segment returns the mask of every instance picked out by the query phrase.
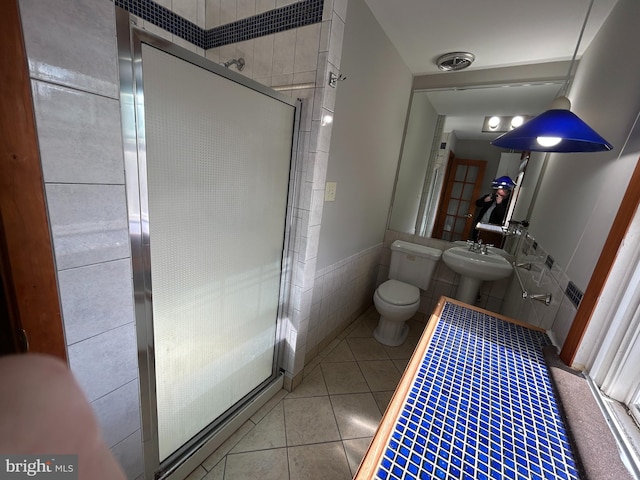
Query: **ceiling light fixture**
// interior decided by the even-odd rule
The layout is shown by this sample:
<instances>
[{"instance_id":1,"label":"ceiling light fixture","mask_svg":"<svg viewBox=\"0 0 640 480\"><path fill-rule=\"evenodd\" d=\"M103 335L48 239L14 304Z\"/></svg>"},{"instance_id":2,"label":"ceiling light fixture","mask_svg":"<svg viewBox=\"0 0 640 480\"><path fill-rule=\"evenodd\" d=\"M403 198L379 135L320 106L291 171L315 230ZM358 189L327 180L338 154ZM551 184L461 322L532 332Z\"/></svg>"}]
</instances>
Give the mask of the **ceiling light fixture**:
<instances>
[{"instance_id":1,"label":"ceiling light fixture","mask_svg":"<svg viewBox=\"0 0 640 480\"><path fill-rule=\"evenodd\" d=\"M495 115L485 117L482 128L482 132L489 133L496 133L507 132L523 124L528 119L533 117L524 115L508 116L499 116Z\"/></svg>"},{"instance_id":2,"label":"ceiling light fixture","mask_svg":"<svg viewBox=\"0 0 640 480\"><path fill-rule=\"evenodd\" d=\"M577 43L564 84L558 93L558 97L553 101L548 110L535 117L521 126L501 135L491 142L492 145L513 150L553 152L586 152L609 151L614 147L610 144L576 115L570 111L571 104L566 95L569 85L572 71L582 36L584 32L594 0L591 0Z\"/></svg>"},{"instance_id":3,"label":"ceiling light fixture","mask_svg":"<svg viewBox=\"0 0 640 480\"><path fill-rule=\"evenodd\" d=\"M493 130L497 129L497 128L500 124L501 121L499 117L495 116L493 116L489 118L488 123L489 128Z\"/></svg>"},{"instance_id":4,"label":"ceiling light fixture","mask_svg":"<svg viewBox=\"0 0 640 480\"><path fill-rule=\"evenodd\" d=\"M524 122L524 117L519 115L513 117L510 123L511 128L517 128L521 126Z\"/></svg>"}]
</instances>

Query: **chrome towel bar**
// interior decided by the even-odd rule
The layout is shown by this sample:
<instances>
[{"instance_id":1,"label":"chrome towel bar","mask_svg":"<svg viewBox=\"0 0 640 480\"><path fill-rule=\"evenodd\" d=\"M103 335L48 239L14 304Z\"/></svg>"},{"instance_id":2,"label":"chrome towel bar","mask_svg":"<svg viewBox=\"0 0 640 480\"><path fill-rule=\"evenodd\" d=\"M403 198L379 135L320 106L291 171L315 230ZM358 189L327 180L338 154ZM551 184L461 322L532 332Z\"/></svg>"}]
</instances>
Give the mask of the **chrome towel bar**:
<instances>
[{"instance_id":1,"label":"chrome towel bar","mask_svg":"<svg viewBox=\"0 0 640 480\"><path fill-rule=\"evenodd\" d=\"M516 277L519 283L522 294L522 298L525 299L529 298L535 300L545 303L547 306L551 303L552 297L551 293L545 294L533 294L528 292L525 288L522 280L519 273L518 268L520 267L524 268L531 269L531 264L516 264L516 262L512 262L513 269L516 275Z\"/></svg>"}]
</instances>

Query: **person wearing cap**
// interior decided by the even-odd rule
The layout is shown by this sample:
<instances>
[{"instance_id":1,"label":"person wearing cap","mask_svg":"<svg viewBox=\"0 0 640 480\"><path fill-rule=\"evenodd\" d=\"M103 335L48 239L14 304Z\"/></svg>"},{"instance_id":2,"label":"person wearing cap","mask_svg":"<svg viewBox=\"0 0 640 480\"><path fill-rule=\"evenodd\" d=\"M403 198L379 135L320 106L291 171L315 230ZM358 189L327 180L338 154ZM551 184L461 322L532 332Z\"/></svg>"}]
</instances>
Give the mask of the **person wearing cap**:
<instances>
[{"instance_id":1,"label":"person wearing cap","mask_svg":"<svg viewBox=\"0 0 640 480\"><path fill-rule=\"evenodd\" d=\"M474 226L478 223L485 223L497 225L502 225L508 207L510 194L515 184L511 178L507 176L502 176L492 181L492 187L496 192L486 195L476 200L476 206L480 209L477 214L474 222ZM478 230L474 228L471 235L471 239L476 241L478 237Z\"/></svg>"}]
</instances>

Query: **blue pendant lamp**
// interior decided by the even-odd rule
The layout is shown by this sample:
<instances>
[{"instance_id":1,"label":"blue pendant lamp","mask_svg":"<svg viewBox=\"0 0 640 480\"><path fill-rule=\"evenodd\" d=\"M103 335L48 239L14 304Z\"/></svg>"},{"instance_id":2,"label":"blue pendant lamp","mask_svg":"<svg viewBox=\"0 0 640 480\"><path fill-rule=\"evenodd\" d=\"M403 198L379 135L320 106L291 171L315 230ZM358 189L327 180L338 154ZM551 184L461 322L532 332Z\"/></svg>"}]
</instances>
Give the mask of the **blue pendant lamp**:
<instances>
[{"instance_id":1,"label":"blue pendant lamp","mask_svg":"<svg viewBox=\"0 0 640 480\"><path fill-rule=\"evenodd\" d=\"M559 93L563 93L555 99L548 110L530 120L519 127L501 135L491 142L492 145L508 149L526 151L559 152L565 153L572 152L589 152L610 151L614 147L603 138L577 116L570 111L571 104L568 98L564 95L568 89L571 73L582 37L594 0L591 0L577 43L565 82Z\"/></svg>"}]
</instances>

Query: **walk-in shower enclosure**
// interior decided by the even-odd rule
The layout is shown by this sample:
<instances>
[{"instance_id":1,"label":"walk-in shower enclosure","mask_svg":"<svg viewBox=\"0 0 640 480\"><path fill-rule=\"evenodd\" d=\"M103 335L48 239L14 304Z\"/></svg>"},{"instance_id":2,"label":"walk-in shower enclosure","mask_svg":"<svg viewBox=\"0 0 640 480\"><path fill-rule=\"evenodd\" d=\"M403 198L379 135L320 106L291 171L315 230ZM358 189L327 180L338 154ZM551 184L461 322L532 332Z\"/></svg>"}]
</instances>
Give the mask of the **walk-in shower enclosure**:
<instances>
[{"instance_id":1,"label":"walk-in shower enclosure","mask_svg":"<svg viewBox=\"0 0 640 480\"><path fill-rule=\"evenodd\" d=\"M219 432L255 398L265 398L264 391L283 384L279 372L287 291L286 266L291 219L299 103L232 71L138 29L130 23L128 13L118 9L118 32L127 196L133 267L146 478L171 477L184 466L184 458L199 459L221 442Z\"/></svg>"}]
</instances>

